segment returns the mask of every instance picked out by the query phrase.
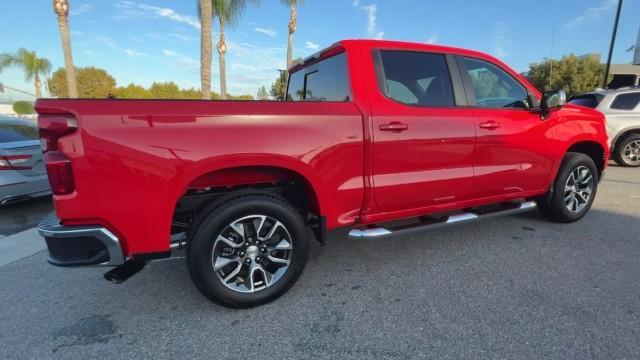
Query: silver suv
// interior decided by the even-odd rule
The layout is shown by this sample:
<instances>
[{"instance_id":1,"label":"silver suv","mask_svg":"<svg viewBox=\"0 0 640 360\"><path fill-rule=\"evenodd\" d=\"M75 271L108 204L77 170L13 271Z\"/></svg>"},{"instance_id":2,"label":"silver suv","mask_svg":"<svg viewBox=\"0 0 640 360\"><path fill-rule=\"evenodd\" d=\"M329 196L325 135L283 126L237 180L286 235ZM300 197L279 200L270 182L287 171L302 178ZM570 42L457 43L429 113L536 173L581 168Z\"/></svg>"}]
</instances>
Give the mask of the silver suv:
<instances>
[{"instance_id":1,"label":"silver suv","mask_svg":"<svg viewBox=\"0 0 640 360\"><path fill-rule=\"evenodd\" d=\"M577 95L572 97L569 101L569 103L595 108L605 114L612 158L621 166L636 167L640 166L640 87L634 87L605 91L599 91Z\"/></svg>"}]
</instances>

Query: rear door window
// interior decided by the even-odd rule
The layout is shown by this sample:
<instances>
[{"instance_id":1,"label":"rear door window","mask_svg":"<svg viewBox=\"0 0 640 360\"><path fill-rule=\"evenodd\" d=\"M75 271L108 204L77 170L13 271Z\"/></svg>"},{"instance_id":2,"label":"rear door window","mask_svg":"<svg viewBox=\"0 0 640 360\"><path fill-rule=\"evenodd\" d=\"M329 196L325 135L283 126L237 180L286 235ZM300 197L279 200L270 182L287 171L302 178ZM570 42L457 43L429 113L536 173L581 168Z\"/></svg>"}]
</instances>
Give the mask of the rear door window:
<instances>
[{"instance_id":1,"label":"rear door window","mask_svg":"<svg viewBox=\"0 0 640 360\"><path fill-rule=\"evenodd\" d=\"M347 66L346 55L344 52L303 68L295 72L290 75L287 93L287 101L328 101L341 102L350 101L351 98L349 76Z\"/></svg>"},{"instance_id":2,"label":"rear door window","mask_svg":"<svg viewBox=\"0 0 640 360\"><path fill-rule=\"evenodd\" d=\"M446 107L455 106L454 95L447 63L444 55L418 52L389 50L380 50L378 61L378 83L383 93L389 98L398 102L411 105L434 107Z\"/></svg>"},{"instance_id":3,"label":"rear door window","mask_svg":"<svg viewBox=\"0 0 640 360\"><path fill-rule=\"evenodd\" d=\"M624 110L632 110L636 108L640 102L640 91L635 93L630 93L617 95L613 102L611 104L611 109Z\"/></svg>"},{"instance_id":4,"label":"rear door window","mask_svg":"<svg viewBox=\"0 0 640 360\"><path fill-rule=\"evenodd\" d=\"M584 95L578 95L571 98L569 102L571 104L578 105L591 108L596 108L599 104L599 103L602 98L602 97L597 96L594 94L588 94Z\"/></svg>"}]
</instances>

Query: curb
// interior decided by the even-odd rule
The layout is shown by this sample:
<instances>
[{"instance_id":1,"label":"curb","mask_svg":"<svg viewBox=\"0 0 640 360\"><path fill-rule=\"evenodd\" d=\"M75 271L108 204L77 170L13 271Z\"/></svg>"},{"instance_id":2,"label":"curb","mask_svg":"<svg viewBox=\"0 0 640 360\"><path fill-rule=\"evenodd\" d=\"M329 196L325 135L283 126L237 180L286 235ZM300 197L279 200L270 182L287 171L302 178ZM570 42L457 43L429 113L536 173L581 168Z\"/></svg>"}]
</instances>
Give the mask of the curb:
<instances>
[{"instance_id":1,"label":"curb","mask_svg":"<svg viewBox=\"0 0 640 360\"><path fill-rule=\"evenodd\" d=\"M44 240L38 233L38 231L36 227L8 236L0 236L0 267L4 266L32 255L46 249L46 245Z\"/></svg>"}]
</instances>

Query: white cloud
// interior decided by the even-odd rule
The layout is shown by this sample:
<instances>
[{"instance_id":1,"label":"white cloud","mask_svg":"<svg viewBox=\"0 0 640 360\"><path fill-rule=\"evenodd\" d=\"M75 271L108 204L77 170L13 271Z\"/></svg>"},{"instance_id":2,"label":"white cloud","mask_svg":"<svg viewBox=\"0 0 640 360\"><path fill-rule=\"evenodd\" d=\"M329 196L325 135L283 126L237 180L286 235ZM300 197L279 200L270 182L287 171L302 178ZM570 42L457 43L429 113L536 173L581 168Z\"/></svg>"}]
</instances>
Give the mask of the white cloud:
<instances>
[{"instance_id":1,"label":"white cloud","mask_svg":"<svg viewBox=\"0 0 640 360\"><path fill-rule=\"evenodd\" d=\"M369 36L378 39L382 39L384 36L384 32L379 30L377 27L377 5L373 4L365 6L360 6L360 0L354 0L352 5L361 9L366 12L367 18L367 25L366 30Z\"/></svg>"},{"instance_id":2,"label":"white cloud","mask_svg":"<svg viewBox=\"0 0 640 360\"><path fill-rule=\"evenodd\" d=\"M439 38L438 34L432 34L425 42L425 43L430 44L434 44L438 43L439 39Z\"/></svg>"},{"instance_id":3,"label":"white cloud","mask_svg":"<svg viewBox=\"0 0 640 360\"><path fill-rule=\"evenodd\" d=\"M200 23L197 17L178 13L174 10L170 8L159 7L131 1L120 1L115 4L116 8L120 10L119 18L128 18L132 19L147 18L164 18L176 22L188 25L196 29L200 29Z\"/></svg>"},{"instance_id":4,"label":"white cloud","mask_svg":"<svg viewBox=\"0 0 640 360\"><path fill-rule=\"evenodd\" d=\"M257 32L262 33L273 38L274 38L277 36L277 32L275 30L266 28L256 27L253 29Z\"/></svg>"},{"instance_id":5,"label":"white cloud","mask_svg":"<svg viewBox=\"0 0 640 360\"><path fill-rule=\"evenodd\" d=\"M181 54L169 49L163 49L163 54L167 57L175 59L177 61L176 66L186 68L191 71L199 71L200 67L200 62L188 56Z\"/></svg>"},{"instance_id":6,"label":"white cloud","mask_svg":"<svg viewBox=\"0 0 640 360\"><path fill-rule=\"evenodd\" d=\"M125 48L121 50L124 51L127 55L132 56L146 56L146 54L131 49Z\"/></svg>"},{"instance_id":7,"label":"white cloud","mask_svg":"<svg viewBox=\"0 0 640 360\"><path fill-rule=\"evenodd\" d=\"M91 10L93 5L85 3L84 4L76 5L71 6L70 9L69 14L72 16L76 16L81 15Z\"/></svg>"},{"instance_id":8,"label":"white cloud","mask_svg":"<svg viewBox=\"0 0 640 360\"><path fill-rule=\"evenodd\" d=\"M117 48L117 44L115 40L111 38L104 36L99 35L95 37L95 40L111 48L115 49Z\"/></svg>"},{"instance_id":9,"label":"white cloud","mask_svg":"<svg viewBox=\"0 0 640 360\"><path fill-rule=\"evenodd\" d=\"M508 38L508 29L507 25L503 22L497 22L494 27L491 38L492 44L492 50L494 55L499 58L504 58L508 56L511 52L510 47L512 43Z\"/></svg>"},{"instance_id":10,"label":"white cloud","mask_svg":"<svg viewBox=\"0 0 640 360\"><path fill-rule=\"evenodd\" d=\"M170 35L184 42L190 43L191 42L195 39L189 36L177 33L171 33Z\"/></svg>"},{"instance_id":11,"label":"white cloud","mask_svg":"<svg viewBox=\"0 0 640 360\"><path fill-rule=\"evenodd\" d=\"M607 11L612 8L617 4L617 0L602 0L601 5L585 9L580 15L569 20L564 26L567 28L573 28L581 26L585 21L598 17L602 13Z\"/></svg>"},{"instance_id":12,"label":"white cloud","mask_svg":"<svg viewBox=\"0 0 640 360\"><path fill-rule=\"evenodd\" d=\"M117 41L111 38L104 36L99 35L95 36L95 40L110 48L123 52L129 56L135 57L144 56L148 56L145 53L134 50L127 48L123 48L118 45Z\"/></svg>"},{"instance_id":13,"label":"white cloud","mask_svg":"<svg viewBox=\"0 0 640 360\"><path fill-rule=\"evenodd\" d=\"M305 48L312 50L317 50L319 49L319 45L310 41L306 41L305 44Z\"/></svg>"}]
</instances>

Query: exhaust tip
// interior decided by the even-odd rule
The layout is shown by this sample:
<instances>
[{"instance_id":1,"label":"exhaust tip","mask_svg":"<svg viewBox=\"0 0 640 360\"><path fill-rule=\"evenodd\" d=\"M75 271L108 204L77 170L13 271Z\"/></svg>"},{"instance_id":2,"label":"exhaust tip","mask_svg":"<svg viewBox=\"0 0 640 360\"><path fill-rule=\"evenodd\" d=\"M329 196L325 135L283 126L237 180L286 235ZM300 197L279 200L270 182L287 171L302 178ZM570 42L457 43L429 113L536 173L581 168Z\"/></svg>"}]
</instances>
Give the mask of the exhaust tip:
<instances>
[{"instance_id":1,"label":"exhaust tip","mask_svg":"<svg viewBox=\"0 0 640 360\"><path fill-rule=\"evenodd\" d=\"M104 274L104 277L107 281L116 283L117 284L121 283L125 281L129 278L137 273L145 267L146 263L144 260L132 259L119 266L116 267Z\"/></svg>"}]
</instances>

